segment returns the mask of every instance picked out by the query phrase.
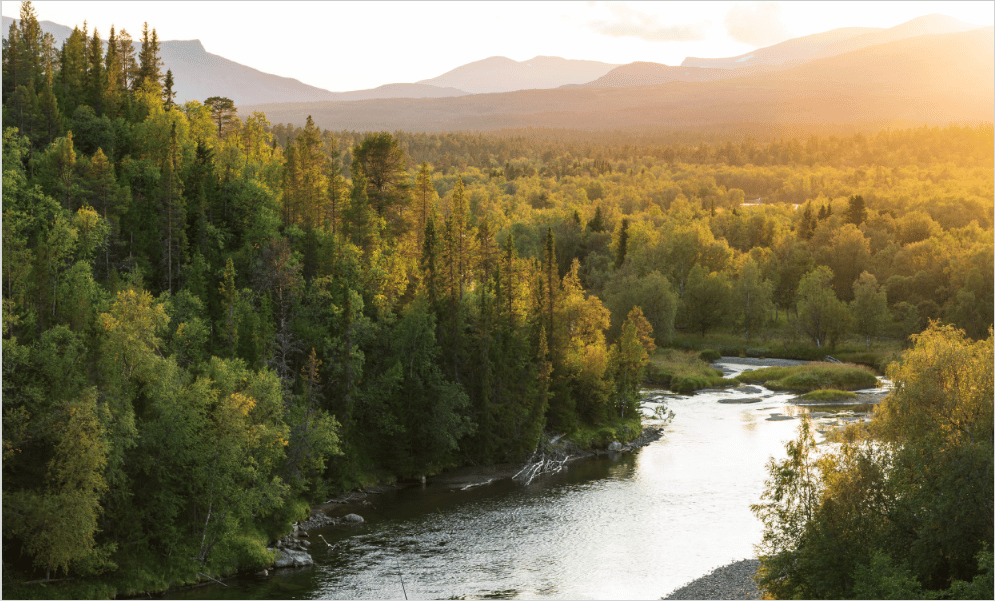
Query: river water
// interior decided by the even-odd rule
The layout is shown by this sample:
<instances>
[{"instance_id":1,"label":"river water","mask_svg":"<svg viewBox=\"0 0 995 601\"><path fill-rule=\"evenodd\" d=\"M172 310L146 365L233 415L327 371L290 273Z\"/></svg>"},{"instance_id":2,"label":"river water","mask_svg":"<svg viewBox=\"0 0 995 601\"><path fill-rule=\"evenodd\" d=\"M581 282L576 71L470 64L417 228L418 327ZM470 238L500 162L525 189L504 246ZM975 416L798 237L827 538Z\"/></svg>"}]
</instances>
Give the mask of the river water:
<instances>
[{"instance_id":1,"label":"river water","mask_svg":"<svg viewBox=\"0 0 995 601\"><path fill-rule=\"evenodd\" d=\"M786 418L808 411L789 404L792 397L756 387L754 392L719 391L683 396L645 389L643 411L652 425L656 408L665 407L675 414L661 439L633 453L573 461L565 472L539 478L527 486L508 479L462 491L431 485L416 485L375 497L375 508L362 512L365 524L352 527L311 532L313 567L275 571L272 576L229 579L225 584L173 592L171 598L370 599L550 598L591 599L656 599L724 564L754 556L763 529L748 507L760 500L770 457L784 458L784 443L797 435L798 420ZM728 361L721 365L730 374L754 367ZM739 404L718 402L745 398L755 402ZM318 532L336 549L324 546Z\"/></svg>"}]
</instances>

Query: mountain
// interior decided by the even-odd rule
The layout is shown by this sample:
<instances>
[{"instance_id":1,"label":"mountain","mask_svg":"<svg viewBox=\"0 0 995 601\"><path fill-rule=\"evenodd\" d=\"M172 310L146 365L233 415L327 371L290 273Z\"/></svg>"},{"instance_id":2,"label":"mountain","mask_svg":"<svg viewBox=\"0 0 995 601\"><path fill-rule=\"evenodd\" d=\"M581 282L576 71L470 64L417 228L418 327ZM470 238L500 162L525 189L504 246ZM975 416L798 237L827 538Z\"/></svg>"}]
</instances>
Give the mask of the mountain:
<instances>
[{"instance_id":1,"label":"mountain","mask_svg":"<svg viewBox=\"0 0 995 601\"><path fill-rule=\"evenodd\" d=\"M712 81L766 72L786 68L782 65L758 65L736 69L672 66L649 62L635 62L614 68L603 76L586 84L563 86L561 87L623 87L652 85L674 81L686 81L691 82Z\"/></svg>"},{"instance_id":2,"label":"mountain","mask_svg":"<svg viewBox=\"0 0 995 601\"><path fill-rule=\"evenodd\" d=\"M72 28L49 21L40 21L39 24L43 33L52 34L55 41L55 47L59 49L72 32ZM7 39L10 27L14 23L20 22L16 19L7 16L2 16L2 38Z\"/></svg>"},{"instance_id":3,"label":"mountain","mask_svg":"<svg viewBox=\"0 0 995 601\"><path fill-rule=\"evenodd\" d=\"M855 27L834 29L826 32L791 39L769 47L762 48L739 56L726 58L707 58L687 57L680 66L688 67L735 69L760 65L781 65L794 66L819 58L834 56L872 46L923 35L955 33L972 30L979 27L939 13L916 18L888 29Z\"/></svg>"},{"instance_id":4,"label":"mountain","mask_svg":"<svg viewBox=\"0 0 995 601\"><path fill-rule=\"evenodd\" d=\"M835 29L829 31L791 39L768 47L758 49L742 55L726 58L706 58L688 57L681 63L681 67L694 67L724 69L736 69L759 65L799 64L812 58L829 46L871 33L883 31L879 28L852 27Z\"/></svg>"},{"instance_id":5,"label":"mountain","mask_svg":"<svg viewBox=\"0 0 995 601\"><path fill-rule=\"evenodd\" d=\"M250 108L265 111L271 121L302 124L309 114L321 128L366 131L407 131L490 130L524 128L565 128L595 130L643 130L649 128L713 128L733 124L763 132L773 126L835 128L913 124L992 121L995 80L991 50L995 42L992 26L960 33L920 36L877 45L785 69L711 81L675 81L653 85L607 88L574 87L433 99L398 99L332 103L274 104Z\"/></svg>"},{"instance_id":6,"label":"mountain","mask_svg":"<svg viewBox=\"0 0 995 601\"><path fill-rule=\"evenodd\" d=\"M568 84L581 84L597 79L619 65L594 61L565 59L560 57L538 56L532 59L520 62L506 57L496 56L463 65L432 79L422 80L416 83L455 88L471 93L495 93L529 89L547 89L556 88Z\"/></svg>"},{"instance_id":7,"label":"mountain","mask_svg":"<svg viewBox=\"0 0 995 601\"><path fill-rule=\"evenodd\" d=\"M191 100L202 101L212 96L230 97L239 108L244 105L281 102L346 101L376 98L430 98L463 95L461 90L418 84L390 84L373 89L336 93L305 84L296 79L265 73L206 51L200 40L178 41L160 41L160 55L164 64L163 71L172 70L177 94L176 100L181 103ZM42 31L53 35L56 47L60 48L72 32L71 28L48 21L41 21ZM7 37L10 25L18 20L4 16L3 21L3 38ZM136 56L140 48L140 42L134 42Z\"/></svg>"},{"instance_id":8,"label":"mountain","mask_svg":"<svg viewBox=\"0 0 995 601\"><path fill-rule=\"evenodd\" d=\"M842 40L824 47L815 57L820 58L833 56L872 46L919 36L963 32L978 29L977 25L966 23L950 16L938 14L932 14L917 18L891 28L854 37L846 40Z\"/></svg>"},{"instance_id":9,"label":"mountain","mask_svg":"<svg viewBox=\"0 0 995 601\"><path fill-rule=\"evenodd\" d=\"M672 81L707 81L727 77L732 70L726 69L707 69L695 67L670 66L658 63L640 61L616 67L601 77L582 85L584 87L625 87L657 84Z\"/></svg>"}]
</instances>

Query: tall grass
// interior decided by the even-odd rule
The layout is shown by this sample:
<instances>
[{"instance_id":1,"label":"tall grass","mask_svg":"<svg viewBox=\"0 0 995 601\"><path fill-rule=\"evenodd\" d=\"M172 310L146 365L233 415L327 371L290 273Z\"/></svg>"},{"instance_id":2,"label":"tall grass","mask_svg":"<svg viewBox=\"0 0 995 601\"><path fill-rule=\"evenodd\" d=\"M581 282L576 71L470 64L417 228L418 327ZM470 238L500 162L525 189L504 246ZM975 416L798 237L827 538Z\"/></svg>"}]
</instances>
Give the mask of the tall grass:
<instances>
[{"instance_id":1,"label":"tall grass","mask_svg":"<svg viewBox=\"0 0 995 601\"><path fill-rule=\"evenodd\" d=\"M736 385L737 381L724 378L721 370L712 367L698 356L696 352L676 349L658 349L649 359L646 372L646 380L651 383L667 387L675 392L686 394L699 389Z\"/></svg>"},{"instance_id":2,"label":"tall grass","mask_svg":"<svg viewBox=\"0 0 995 601\"><path fill-rule=\"evenodd\" d=\"M678 349L698 351L714 350L723 356L761 358L779 358L809 361L821 361L828 355L841 361L869 366L881 373L885 371L888 364L898 359L903 349L902 341L897 339L876 340L868 351L862 339L855 338L843 339L835 348L820 348L798 336L789 325L784 325L783 317L779 327L771 328L761 337L752 337L748 344L742 335L728 330L713 331L704 337L693 333L676 331L670 345Z\"/></svg>"},{"instance_id":3,"label":"tall grass","mask_svg":"<svg viewBox=\"0 0 995 601\"><path fill-rule=\"evenodd\" d=\"M744 372L735 378L741 382L761 384L772 390L799 392L808 392L816 390L831 389L849 391L875 387L878 381L871 369L863 365L813 362L803 365L780 367L772 367Z\"/></svg>"}]
</instances>

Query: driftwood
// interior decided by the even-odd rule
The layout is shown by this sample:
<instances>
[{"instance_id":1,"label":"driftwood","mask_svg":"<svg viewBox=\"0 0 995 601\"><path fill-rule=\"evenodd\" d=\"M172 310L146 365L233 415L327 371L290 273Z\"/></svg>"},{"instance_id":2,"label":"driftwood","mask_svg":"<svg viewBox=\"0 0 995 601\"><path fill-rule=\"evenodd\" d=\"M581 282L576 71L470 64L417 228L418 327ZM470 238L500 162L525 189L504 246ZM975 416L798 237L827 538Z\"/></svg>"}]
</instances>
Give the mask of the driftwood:
<instances>
[{"instance_id":1,"label":"driftwood","mask_svg":"<svg viewBox=\"0 0 995 601\"><path fill-rule=\"evenodd\" d=\"M559 435L550 440L540 440L534 452L523 468L512 479L521 481L527 485L540 475L545 474L554 474L563 470L566 464L571 458L561 446L554 446L562 435Z\"/></svg>"},{"instance_id":2,"label":"driftwood","mask_svg":"<svg viewBox=\"0 0 995 601\"><path fill-rule=\"evenodd\" d=\"M223 586L227 587L228 585L206 574L198 572L198 574L207 578Z\"/></svg>"}]
</instances>

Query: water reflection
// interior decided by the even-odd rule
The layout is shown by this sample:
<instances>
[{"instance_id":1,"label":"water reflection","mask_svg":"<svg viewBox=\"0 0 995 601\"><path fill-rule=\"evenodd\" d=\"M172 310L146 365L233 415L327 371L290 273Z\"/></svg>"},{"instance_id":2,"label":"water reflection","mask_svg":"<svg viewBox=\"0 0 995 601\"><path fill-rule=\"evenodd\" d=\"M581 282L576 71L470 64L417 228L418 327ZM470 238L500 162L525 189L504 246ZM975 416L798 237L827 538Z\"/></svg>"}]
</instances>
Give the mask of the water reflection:
<instances>
[{"instance_id":1,"label":"water reflection","mask_svg":"<svg viewBox=\"0 0 995 601\"><path fill-rule=\"evenodd\" d=\"M827 411L824 406L792 406L792 395L776 394L758 387L758 392L717 391L691 396L674 395L657 390L645 390L641 409L652 423L662 407L675 413L662 438L636 453L573 461L565 472L538 478L526 487L507 479L458 492L430 483L380 495L362 526L351 529L328 529L321 532L336 549L312 545L316 567L278 572L269 579L244 578L229 581L230 588L206 587L171 595L177 598L404 598L531 598L656 599L723 564L754 555L753 547L761 538L761 526L748 509L762 494L768 458L784 456L783 443L797 436L797 416ZM753 395L761 401L757 404L721 404L718 400ZM785 417L784 421L766 421L772 413Z\"/></svg>"}]
</instances>

